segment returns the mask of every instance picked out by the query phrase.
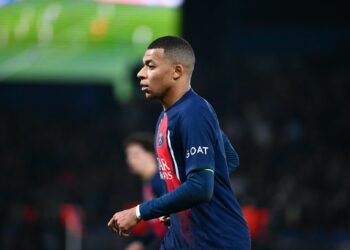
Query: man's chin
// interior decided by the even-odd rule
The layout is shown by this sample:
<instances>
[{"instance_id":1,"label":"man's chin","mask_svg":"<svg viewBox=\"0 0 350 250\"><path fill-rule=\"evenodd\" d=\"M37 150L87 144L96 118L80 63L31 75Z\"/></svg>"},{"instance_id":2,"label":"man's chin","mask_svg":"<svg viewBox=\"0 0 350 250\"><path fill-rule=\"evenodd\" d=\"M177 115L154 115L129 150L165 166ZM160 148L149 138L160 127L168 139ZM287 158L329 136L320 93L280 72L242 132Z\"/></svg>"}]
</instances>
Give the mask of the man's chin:
<instances>
[{"instance_id":1,"label":"man's chin","mask_svg":"<svg viewBox=\"0 0 350 250\"><path fill-rule=\"evenodd\" d=\"M149 93L145 93L146 100L147 99L155 99L157 98L153 95Z\"/></svg>"}]
</instances>

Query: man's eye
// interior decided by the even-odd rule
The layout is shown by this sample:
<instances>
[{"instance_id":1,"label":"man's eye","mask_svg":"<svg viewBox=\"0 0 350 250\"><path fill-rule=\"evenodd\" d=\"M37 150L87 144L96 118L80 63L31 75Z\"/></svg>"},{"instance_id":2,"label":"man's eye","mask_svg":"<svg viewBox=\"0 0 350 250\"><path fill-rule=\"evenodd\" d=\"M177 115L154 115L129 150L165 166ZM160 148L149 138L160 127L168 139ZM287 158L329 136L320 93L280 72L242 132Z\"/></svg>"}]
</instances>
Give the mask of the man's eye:
<instances>
[{"instance_id":1,"label":"man's eye","mask_svg":"<svg viewBox=\"0 0 350 250\"><path fill-rule=\"evenodd\" d=\"M154 69L156 67L153 65L149 65L147 66L151 69Z\"/></svg>"}]
</instances>

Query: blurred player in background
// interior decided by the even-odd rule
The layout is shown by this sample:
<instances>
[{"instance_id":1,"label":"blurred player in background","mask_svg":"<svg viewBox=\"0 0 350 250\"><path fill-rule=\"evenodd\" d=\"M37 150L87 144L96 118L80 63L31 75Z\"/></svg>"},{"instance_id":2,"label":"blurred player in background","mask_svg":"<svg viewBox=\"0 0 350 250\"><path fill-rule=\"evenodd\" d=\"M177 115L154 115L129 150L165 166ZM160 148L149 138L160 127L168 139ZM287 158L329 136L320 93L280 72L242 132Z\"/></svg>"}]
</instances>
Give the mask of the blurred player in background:
<instances>
[{"instance_id":1,"label":"blurred player in background","mask_svg":"<svg viewBox=\"0 0 350 250\"><path fill-rule=\"evenodd\" d=\"M170 221L171 225L162 242L160 249L225 249L250 250L250 237L247 224L243 217L241 209L231 187L226 159L222 132L216 115L211 105L191 88L191 78L195 62L194 52L190 44L182 38L168 36L156 39L148 46L143 59L144 65L137 75L140 80L141 88L147 99L159 99L163 108L157 123L155 142L159 171L166 185L166 193L160 197L143 203L133 208L115 213L108 223L109 228L122 236L129 236L129 230L142 220L148 220L162 216L170 215ZM214 44L211 49L216 49Z\"/></svg>"},{"instance_id":2,"label":"blurred player in background","mask_svg":"<svg viewBox=\"0 0 350 250\"><path fill-rule=\"evenodd\" d=\"M159 175L156 159L154 152L153 139L153 135L146 133L135 133L125 139L124 148L126 153L127 163L131 173L136 174L143 182L142 191L144 201L148 201L160 196L164 193L162 182ZM166 231L166 227L157 219L147 221L146 231L142 233L139 237L135 237L125 250L148 250L159 249L160 243Z\"/></svg>"}]
</instances>

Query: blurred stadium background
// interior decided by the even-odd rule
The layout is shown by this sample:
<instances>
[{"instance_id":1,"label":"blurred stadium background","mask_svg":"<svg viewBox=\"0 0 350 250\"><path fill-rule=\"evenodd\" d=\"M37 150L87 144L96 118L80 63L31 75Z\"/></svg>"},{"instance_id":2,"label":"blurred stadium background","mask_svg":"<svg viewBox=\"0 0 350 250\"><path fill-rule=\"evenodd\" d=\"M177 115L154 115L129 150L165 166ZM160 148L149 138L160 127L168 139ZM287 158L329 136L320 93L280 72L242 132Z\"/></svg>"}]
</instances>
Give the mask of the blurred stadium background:
<instances>
[{"instance_id":1,"label":"blurred stadium background","mask_svg":"<svg viewBox=\"0 0 350 250\"><path fill-rule=\"evenodd\" d=\"M183 1L109 0L102 1L0 0L0 249L43 249L52 250L123 249L126 243L108 231L106 224L113 212L141 199L140 182L129 174L125 163L122 141L126 135L136 131L152 131L161 108L158 103L145 101L139 90L136 75L145 48L152 39L164 35L182 35L192 43L197 55L197 63L192 86L215 106L222 126L241 156L241 166L231 177L250 226L253 239L253 249L294 250L350 250L350 150L349 146L350 110L349 92L350 66L350 20L348 10L342 1L284 1L268 0Z\"/></svg>"}]
</instances>

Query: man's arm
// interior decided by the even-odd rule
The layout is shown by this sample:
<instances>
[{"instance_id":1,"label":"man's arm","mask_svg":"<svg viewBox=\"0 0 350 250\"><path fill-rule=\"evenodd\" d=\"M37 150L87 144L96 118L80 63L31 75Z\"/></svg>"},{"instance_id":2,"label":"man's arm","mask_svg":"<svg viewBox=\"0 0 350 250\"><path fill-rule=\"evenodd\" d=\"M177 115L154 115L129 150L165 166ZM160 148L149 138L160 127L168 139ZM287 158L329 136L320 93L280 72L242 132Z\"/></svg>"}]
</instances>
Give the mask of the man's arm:
<instances>
[{"instance_id":1,"label":"man's arm","mask_svg":"<svg viewBox=\"0 0 350 250\"><path fill-rule=\"evenodd\" d=\"M113 231L117 233L121 236L129 236L128 230L135 226L141 219L147 220L187 209L205 202L210 201L214 188L214 172L210 169L199 169L189 173L186 182L176 189L160 197L144 203L137 207L115 213L108 223L108 227ZM140 214L140 218L136 217L138 207Z\"/></svg>"},{"instance_id":2,"label":"man's arm","mask_svg":"<svg viewBox=\"0 0 350 250\"><path fill-rule=\"evenodd\" d=\"M186 182L185 182L176 189L158 198L146 202L141 204L139 208L140 210L140 215L142 219L147 220L174 213L187 209L200 204L206 202L210 201L213 193L214 187L214 175L213 170L209 169L199 169L201 170L194 171L188 174Z\"/></svg>"}]
</instances>

